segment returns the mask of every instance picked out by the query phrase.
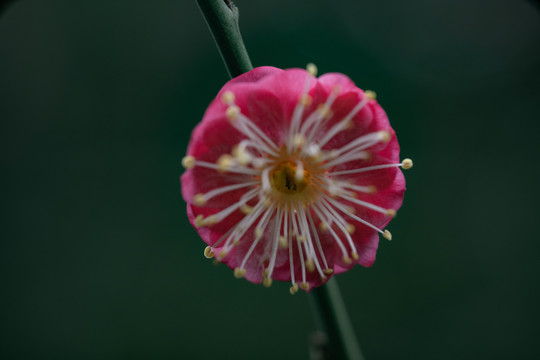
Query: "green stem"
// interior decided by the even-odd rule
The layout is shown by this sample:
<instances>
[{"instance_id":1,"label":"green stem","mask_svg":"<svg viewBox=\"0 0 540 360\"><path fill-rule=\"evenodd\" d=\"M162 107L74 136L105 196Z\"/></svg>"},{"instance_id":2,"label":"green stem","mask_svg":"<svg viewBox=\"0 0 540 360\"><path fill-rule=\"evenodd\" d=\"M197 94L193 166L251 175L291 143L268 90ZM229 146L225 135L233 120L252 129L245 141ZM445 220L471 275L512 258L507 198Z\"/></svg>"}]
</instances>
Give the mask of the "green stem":
<instances>
[{"instance_id":1,"label":"green stem","mask_svg":"<svg viewBox=\"0 0 540 360\"><path fill-rule=\"evenodd\" d=\"M364 360L356 340L353 329L335 279L331 279L327 284L313 289L311 298L317 323L320 330L326 335L327 343L324 349L324 359ZM252 69L252 65L242 39L238 25L238 10L230 0L196 0L217 44L230 76L235 77ZM324 344L316 344L320 346Z\"/></svg>"},{"instance_id":2,"label":"green stem","mask_svg":"<svg viewBox=\"0 0 540 360\"><path fill-rule=\"evenodd\" d=\"M342 298L339 289L336 279L334 278L324 285L316 288L312 291L311 298L316 320L319 330L325 333L327 337L328 345L323 349L324 359L333 359L362 360L363 356L356 340L355 334Z\"/></svg>"},{"instance_id":3,"label":"green stem","mask_svg":"<svg viewBox=\"0 0 540 360\"><path fill-rule=\"evenodd\" d=\"M252 69L253 67L243 42L238 25L239 14L238 9L230 0L197 0L200 9L210 29L231 78L235 77Z\"/></svg>"}]
</instances>

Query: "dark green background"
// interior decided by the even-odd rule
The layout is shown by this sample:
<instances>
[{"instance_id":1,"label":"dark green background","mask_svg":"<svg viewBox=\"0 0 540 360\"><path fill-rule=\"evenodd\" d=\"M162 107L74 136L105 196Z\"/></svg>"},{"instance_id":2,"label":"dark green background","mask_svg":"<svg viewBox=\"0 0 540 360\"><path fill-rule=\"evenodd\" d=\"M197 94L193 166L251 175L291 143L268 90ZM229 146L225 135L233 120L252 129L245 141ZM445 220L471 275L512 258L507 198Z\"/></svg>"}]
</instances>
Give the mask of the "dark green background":
<instances>
[{"instance_id":1,"label":"dark green background","mask_svg":"<svg viewBox=\"0 0 540 360\"><path fill-rule=\"evenodd\" d=\"M1 359L211 359L307 359L308 335L314 327L306 294L290 297L287 284L276 284L269 289L234 279L228 267L214 266L202 256L204 245L187 221L178 179L190 132L228 76L195 1L56 1L17 1L0 16L0 131L2 200L0 265ZM537 233L540 172L538 166L540 119L540 18L538 9L526 1L434 0L402 1L257 1L237 0L241 13L241 30L255 66L301 67L315 61L321 73L338 71L349 75L361 88L375 89L400 139L403 157L413 157L416 166L406 173L408 185L404 206L390 226L395 239L390 243L382 240L376 264L370 269L358 267L338 278L366 359L524 359L539 356L539 237Z\"/></svg>"}]
</instances>

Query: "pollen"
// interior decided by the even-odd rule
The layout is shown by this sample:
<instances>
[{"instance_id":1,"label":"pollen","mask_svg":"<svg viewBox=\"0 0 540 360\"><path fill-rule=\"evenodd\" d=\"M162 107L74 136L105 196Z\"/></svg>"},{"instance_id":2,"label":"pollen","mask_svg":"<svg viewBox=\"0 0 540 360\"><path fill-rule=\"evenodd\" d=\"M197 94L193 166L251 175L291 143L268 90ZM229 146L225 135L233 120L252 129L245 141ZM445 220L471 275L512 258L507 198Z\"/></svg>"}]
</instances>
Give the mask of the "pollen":
<instances>
[{"instance_id":1,"label":"pollen","mask_svg":"<svg viewBox=\"0 0 540 360\"><path fill-rule=\"evenodd\" d=\"M206 202L206 200L203 194L196 194L193 199L193 203L198 206L203 206Z\"/></svg>"},{"instance_id":2,"label":"pollen","mask_svg":"<svg viewBox=\"0 0 540 360\"><path fill-rule=\"evenodd\" d=\"M301 172L300 176L297 176L297 164L290 161L286 161L275 167L270 176L271 184L273 188L284 194L289 194L302 193L308 185L310 181L310 174L305 170Z\"/></svg>"},{"instance_id":3,"label":"pollen","mask_svg":"<svg viewBox=\"0 0 540 360\"><path fill-rule=\"evenodd\" d=\"M315 76L317 76L318 70L317 66L313 63L308 63L306 67L306 69L310 75Z\"/></svg>"},{"instance_id":4,"label":"pollen","mask_svg":"<svg viewBox=\"0 0 540 360\"><path fill-rule=\"evenodd\" d=\"M215 254L214 253L211 247L209 246L207 246L204 251L204 256L209 259L213 258Z\"/></svg>"},{"instance_id":5,"label":"pollen","mask_svg":"<svg viewBox=\"0 0 540 360\"><path fill-rule=\"evenodd\" d=\"M192 169L195 165L195 158L192 156L185 156L182 160L182 166L187 169Z\"/></svg>"},{"instance_id":6,"label":"pollen","mask_svg":"<svg viewBox=\"0 0 540 360\"><path fill-rule=\"evenodd\" d=\"M407 170L408 169L412 168L413 166L413 162L412 160L407 158L402 161L402 168Z\"/></svg>"},{"instance_id":7,"label":"pollen","mask_svg":"<svg viewBox=\"0 0 540 360\"><path fill-rule=\"evenodd\" d=\"M375 100L377 96L376 95L375 91L370 90L366 90L365 92L365 96L369 99L371 100Z\"/></svg>"},{"instance_id":8,"label":"pollen","mask_svg":"<svg viewBox=\"0 0 540 360\"><path fill-rule=\"evenodd\" d=\"M239 279L243 277L246 273L247 271L246 269L236 268L234 270L234 276Z\"/></svg>"},{"instance_id":9,"label":"pollen","mask_svg":"<svg viewBox=\"0 0 540 360\"><path fill-rule=\"evenodd\" d=\"M227 118L231 121L233 121L237 119L240 112L240 108L239 107L235 105L232 105L227 108L226 113Z\"/></svg>"},{"instance_id":10,"label":"pollen","mask_svg":"<svg viewBox=\"0 0 540 360\"><path fill-rule=\"evenodd\" d=\"M272 284L272 279L268 277L264 277L262 282L263 284L263 286L267 287L267 288L271 286Z\"/></svg>"},{"instance_id":11,"label":"pollen","mask_svg":"<svg viewBox=\"0 0 540 360\"><path fill-rule=\"evenodd\" d=\"M223 103L229 105L234 103L235 97L234 93L233 93L230 91L225 91L222 96L221 99Z\"/></svg>"}]
</instances>

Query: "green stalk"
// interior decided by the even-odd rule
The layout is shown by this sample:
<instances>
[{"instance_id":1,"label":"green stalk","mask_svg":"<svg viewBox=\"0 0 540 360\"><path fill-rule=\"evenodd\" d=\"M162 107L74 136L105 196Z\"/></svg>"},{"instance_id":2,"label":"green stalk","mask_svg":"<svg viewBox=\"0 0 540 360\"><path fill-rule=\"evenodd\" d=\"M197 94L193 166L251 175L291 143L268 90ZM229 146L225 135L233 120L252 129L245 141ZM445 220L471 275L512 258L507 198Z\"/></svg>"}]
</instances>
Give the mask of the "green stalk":
<instances>
[{"instance_id":1,"label":"green stalk","mask_svg":"<svg viewBox=\"0 0 540 360\"><path fill-rule=\"evenodd\" d=\"M312 290L311 297L311 301L314 312L317 325L320 331L326 334L327 344L318 344L320 352L324 353L324 359L362 360L363 358L360 348L357 343L353 328L351 323L336 280L334 277L326 284Z\"/></svg>"},{"instance_id":2,"label":"green stalk","mask_svg":"<svg viewBox=\"0 0 540 360\"><path fill-rule=\"evenodd\" d=\"M238 25L239 13L238 8L229 0L197 0L200 9L210 29L231 78L235 77L251 70L253 67L243 42Z\"/></svg>"},{"instance_id":3,"label":"green stalk","mask_svg":"<svg viewBox=\"0 0 540 360\"><path fill-rule=\"evenodd\" d=\"M319 330L325 334L326 342L311 345L316 347L315 351L324 355L323 360L364 360L356 340L353 329L335 279L331 279L326 285L315 288L310 296ZM210 29L231 78L235 77L249 71L253 68L241 36L238 24L239 15L238 10L231 0L196 0Z\"/></svg>"}]
</instances>

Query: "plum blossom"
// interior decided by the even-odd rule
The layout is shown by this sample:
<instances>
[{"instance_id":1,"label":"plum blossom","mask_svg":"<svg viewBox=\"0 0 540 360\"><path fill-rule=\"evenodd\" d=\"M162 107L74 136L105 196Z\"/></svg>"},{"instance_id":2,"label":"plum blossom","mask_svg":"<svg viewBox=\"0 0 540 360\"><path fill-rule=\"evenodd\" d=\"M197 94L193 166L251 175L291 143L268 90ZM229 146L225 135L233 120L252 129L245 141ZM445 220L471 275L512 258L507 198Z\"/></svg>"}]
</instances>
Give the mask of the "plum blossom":
<instances>
[{"instance_id":1,"label":"plum blossom","mask_svg":"<svg viewBox=\"0 0 540 360\"><path fill-rule=\"evenodd\" d=\"M374 263L380 235L389 240L393 237L385 227L401 206L406 183L401 170L412 167L411 159L399 160L399 146L386 114L377 102L373 92L360 90L346 75L331 73L316 77L316 67L310 64L307 71L302 69L283 70L271 67L260 67L227 82L209 106L202 120L193 131L186 156L182 162L186 170L181 177L182 193L186 202L189 219L207 245L204 254L227 264L238 278L244 277L251 282L271 286L272 279L291 283L290 291L293 295L300 288L307 291L322 284L335 274L343 272L358 264L368 267Z\"/></svg>"}]
</instances>

